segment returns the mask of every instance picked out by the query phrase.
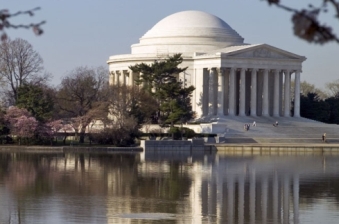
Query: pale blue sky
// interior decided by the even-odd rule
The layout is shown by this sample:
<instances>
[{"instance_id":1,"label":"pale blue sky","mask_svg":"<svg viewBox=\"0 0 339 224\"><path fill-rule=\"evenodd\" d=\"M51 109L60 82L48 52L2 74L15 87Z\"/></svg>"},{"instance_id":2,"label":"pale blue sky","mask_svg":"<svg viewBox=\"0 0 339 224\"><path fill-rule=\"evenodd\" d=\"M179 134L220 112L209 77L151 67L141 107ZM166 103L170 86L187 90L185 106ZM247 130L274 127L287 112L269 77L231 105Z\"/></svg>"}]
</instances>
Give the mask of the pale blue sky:
<instances>
[{"instance_id":1,"label":"pale blue sky","mask_svg":"<svg viewBox=\"0 0 339 224\"><path fill-rule=\"evenodd\" d=\"M31 43L36 51L38 51L44 60L44 68L53 75L52 84L57 86L63 77L70 71L78 66L107 66L106 62L110 55L130 53L130 46L139 42L139 38L159 21L169 15L183 10L200 10L216 15L222 19L245 38L245 42L253 44L264 43L307 57L307 61L303 63L303 72L300 78L322 89L326 83L339 79L339 44L334 43L323 45L309 44L293 35L290 13L269 6L266 2L259 0L144 0L31 0L2 0L1 8L8 9L12 12L30 9L38 6L42 9L36 12L35 17L21 16L17 18L12 22L22 23L38 22L45 19L47 23L43 26L44 34L38 38L31 31L23 30L11 30L7 32L11 38L19 37L25 39ZM308 2L320 3L320 0L306 0L302 1L288 0L282 1L297 7L306 6ZM325 18L327 25L332 25L339 34L339 20L333 19L333 14L329 13Z\"/></svg>"}]
</instances>

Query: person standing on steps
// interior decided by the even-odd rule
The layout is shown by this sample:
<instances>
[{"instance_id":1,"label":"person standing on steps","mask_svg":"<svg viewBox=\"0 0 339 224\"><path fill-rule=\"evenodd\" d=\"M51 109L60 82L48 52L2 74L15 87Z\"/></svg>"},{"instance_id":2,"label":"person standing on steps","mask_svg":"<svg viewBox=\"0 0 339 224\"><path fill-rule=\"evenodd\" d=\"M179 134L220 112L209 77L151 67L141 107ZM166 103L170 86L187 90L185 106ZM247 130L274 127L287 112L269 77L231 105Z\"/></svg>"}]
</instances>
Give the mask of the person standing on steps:
<instances>
[{"instance_id":1,"label":"person standing on steps","mask_svg":"<svg viewBox=\"0 0 339 224\"><path fill-rule=\"evenodd\" d=\"M256 121L253 121L253 122L252 126L255 127L256 127Z\"/></svg>"},{"instance_id":2,"label":"person standing on steps","mask_svg":"<svg viewBox=\"0 0 339 224\"><path fill-rule=\"evenodd\" d=\"M326 134L325 132L322 136L322 141L325 142L326 142Z\"/></svg>"}]
</instances>

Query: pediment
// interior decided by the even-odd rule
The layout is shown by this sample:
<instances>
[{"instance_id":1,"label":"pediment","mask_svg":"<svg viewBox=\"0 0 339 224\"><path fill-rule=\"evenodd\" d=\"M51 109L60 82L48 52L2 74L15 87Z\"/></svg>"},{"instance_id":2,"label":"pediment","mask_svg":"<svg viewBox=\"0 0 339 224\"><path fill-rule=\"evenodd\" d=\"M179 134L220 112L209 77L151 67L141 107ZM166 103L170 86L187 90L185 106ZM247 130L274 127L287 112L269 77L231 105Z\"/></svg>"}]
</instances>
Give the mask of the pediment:
<instances>
[{"instance_id":1,"label":"pediment","mask_svg":"<svg viewBox=\"0 0 339 224\"><path fill-rule=\"evenodd\" d=\"M294 59L305 60L305 57L294 54L290 52L279 49L265 44L261 44L263 45L250 46L246 48L240 49L235 49L226 53L226 55L230 57L241 58L263 58L270 59L268 58L275 59Z\"/></svg>"}]
</instances>

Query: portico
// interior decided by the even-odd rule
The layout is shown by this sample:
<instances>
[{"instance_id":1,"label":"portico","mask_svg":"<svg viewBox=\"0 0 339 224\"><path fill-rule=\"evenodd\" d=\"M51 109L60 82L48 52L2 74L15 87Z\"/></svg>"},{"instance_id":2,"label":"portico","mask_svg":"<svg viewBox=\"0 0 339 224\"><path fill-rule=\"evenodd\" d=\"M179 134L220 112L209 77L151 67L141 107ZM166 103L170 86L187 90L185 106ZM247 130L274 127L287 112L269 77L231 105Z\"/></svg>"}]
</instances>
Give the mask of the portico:
<instances>
[{"instance_id":1,"label":"portico","mask_svg":"<svg viewBox=\"0 0 339 224\"><path fill-rule=\"evenodd\" d=\"M245 68L224 67L220 68L203 68L204 80L202 84L202 116L215 116L219 117L224 116L271 116L276 117L281 116L288 117L292 116L290 110L291 94L290 96L291 77L293 74L295 82L294 95L299 97L300 91L298 83L300 83L300 71L298 70L276 68L275 69ZM294 117L300 117L300 98L294 96Z\"/></svg>"}]
</instances>

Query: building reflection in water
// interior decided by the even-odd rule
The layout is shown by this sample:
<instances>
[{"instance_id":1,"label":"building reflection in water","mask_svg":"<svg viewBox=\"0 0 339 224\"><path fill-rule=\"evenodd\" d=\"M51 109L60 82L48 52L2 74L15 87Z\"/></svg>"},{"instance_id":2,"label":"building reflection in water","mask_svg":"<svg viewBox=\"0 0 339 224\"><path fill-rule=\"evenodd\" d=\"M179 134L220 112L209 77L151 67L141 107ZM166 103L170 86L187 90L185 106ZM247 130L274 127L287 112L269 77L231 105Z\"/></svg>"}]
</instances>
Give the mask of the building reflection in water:
<instances>
[{"instance_id":1,"label":"building reflection in water","mask_svg":"<svg viewBox=\"0 0 339 224\"><path fill-rule=\"evenodd\" d=\"M195 152L147 152L147 153L103 155L68 154L45 158L41 158L38 166L38 159L34 158L35 168L40 170L25 169L21 168L20 172L9 171L0 182L0 195L5 196L1 183L11 187L11 197L6 199L15 205L16 190L21 191L25 186L32 188L35 179L47 178L51 187L47 193L66 198L71 196L76 202L68 200L56 200L63 203L61 211L68 211L70 216L75 213L84 216L82 221L88 219L92 212L104 215L105 222L110 223L122 222L127 223L133 222L132 214L167 214L169 219L174 219L179 223L252 223L299 223L300 189L301 184L308 184L315 180L334 177L338 180L339 157L331 157L331 161L326 161L324 156L303 155L257 156L252 155L244 156L232 156L213 153ZM17 189L11 185L17 178L23 175L24 169L34 174ZM27 161L18 163L19 159L15 158L7 167L13 167L17 164L33 167ZM82 203L77 212L72 212L75 203ZM0 201L0 207L5 205ZM167 179L172 175L172 180Z\"/></svg>"}]
</instances>

